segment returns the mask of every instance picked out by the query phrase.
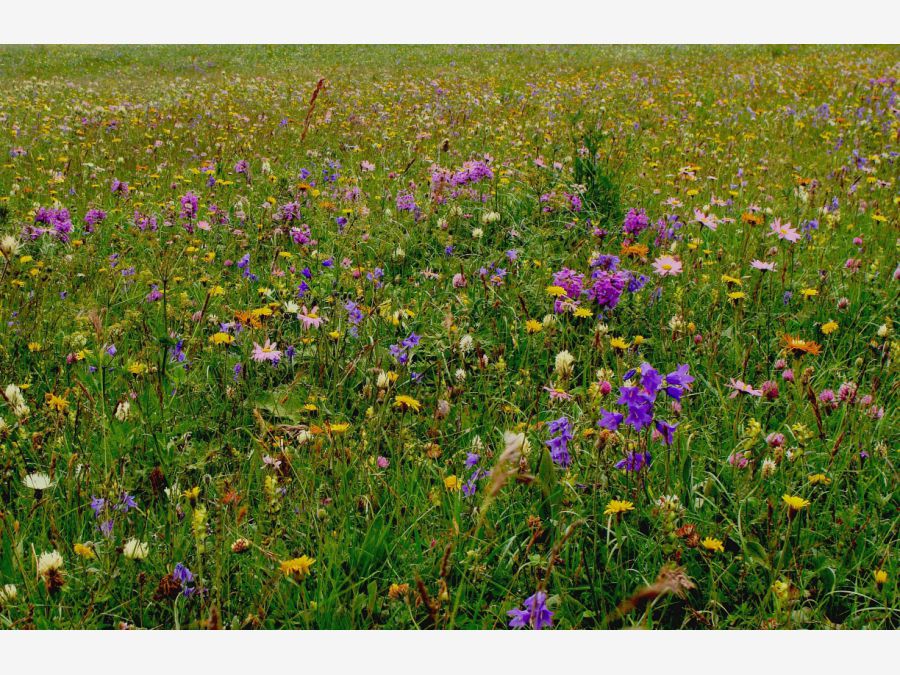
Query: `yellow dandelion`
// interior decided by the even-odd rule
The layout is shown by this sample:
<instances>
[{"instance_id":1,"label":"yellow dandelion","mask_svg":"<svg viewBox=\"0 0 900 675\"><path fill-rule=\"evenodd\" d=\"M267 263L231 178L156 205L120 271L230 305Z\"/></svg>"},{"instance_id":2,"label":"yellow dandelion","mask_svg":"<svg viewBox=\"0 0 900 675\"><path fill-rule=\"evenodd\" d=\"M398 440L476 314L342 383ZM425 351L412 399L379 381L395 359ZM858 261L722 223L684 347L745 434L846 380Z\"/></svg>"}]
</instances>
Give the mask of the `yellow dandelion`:
<instances>
[{"instance_id":1,"label":"yellow dandelion","mask_svg":"<svg viewBox=\"0 0 900 675\"><path fill-rule=\"evenodd\" d=\"M839 324L832 319L821 326L820 331L825 335L829 335L833 333L838 330Z\"/></svg>"},{"instance_id":2,"label":"yellow dandelion","mask_svg":"<svg viewBox=\"0 0 900 675\"><path fill-rule=\"evenodd\" d=\"M128 370L131 374L136 375L141 375L147 373L149 369L147 365L143 363L139 362L133 362L128 366Z\"/></svg>"},{"instance_id":3,"label":"yellow dandelion","mask_svg":"<svg viewBox=\"0 0 900 675\"><path fill-rule=\"evenodd\" d=\"M461 486L461 481L456 475L447 476L444 480L444 484L446 489L451 492L456 492L460 490Z\"/></svg>"},{"instance_id":4,"label":"yellow dandelion","mask_svg":"<svg viewBox=\"0 0 900 675\"><path fill-rule=\"evenodd\" d=\"M47 407L55 410L60 413L65 413L69 404L67 400L49 392L46 396Z\"/></svg>"},{"instance_id":5,"label":"yellow dandelion","mask_svg":"<svg viewBox=\"0 0 900 675\"><path fill-rule=\"evenodd\" d=\"M887 572L881 569L874 570L874 579L877 585L881 585L885 584L888 580L888 576Z\"/></svg>"},{"instance_id":6,"label":"yellow dandelion","mask_svg":"<svg viewBox=\"0 0 900 675\"><path fill-rule=\"evenodd\" d=\"M403 410L411 409L415 412L419 412L422 404L414 398L407 395L396 395L394 402L394 406Z\"/></svg>"},{"instance_id":7,"label":"yellow dandelion","mask_svg":"<svg viewBox=\"0 0 900 675\"><path fill-rule=\"evenodd\" d=\"M234 337L228 333L222 332L217 332L208 339L213 344L217 345L228 344L232 344L234 341Z\"/></svg>"},{"instance_id":8,"label":"yellow dandelion","mask_svg":"<svg viewBox=\"0 0 900 675\"><path fill-rule=\"evenodd\" d=\"M621 514L634 510L634 505L631 501L617 500L614 499L609 501L604 511L604 514L609 516Z\"/></svg>"},{"instance_id":9,"label":"yellow dandelion","mask_svg":"<svg viewBox=\"0 0 900 675\"><path fill-rule=\"evenodd\" d=\"M809 298L814 297L818 295L818 290L811 288L805 288L800 291L801 295L805 298Z\"/></svg>"},{"instance_id":10,"label":"yellow dandelion","mask_svg":"<svg viewBox=\"0 0 900 675\"><path fill-rule=\"evenodd\" d=\"M630 345L627 341L622 338L618 337L611 337L610 340L610 345L613 349L620 350L624 350L628 349Z\"/></svg>"},{"instance_id":11,"label":"yellow dandelion","mask_svg":"<svg viewBox=\"0 0 900 675\"><path fill-rule=\"evenodd\" d=\"M533 319L526 320L526 329L527 333L532 334L537 333L542 331L543 327L542 323L538 321Z\"/></svg>"},{"instance_id":12,"label":"yellow dandelion","mask_svg":"<svg viewBox=\"0 0 900 675\"><path fill-rule=\"evenodd\" d=\"M720 552L724 553L724 546L722 541L716 538L706 537L701 541L701 545L707 550L713 552Z\"/></svg>"},{"instance_id":13,"label":"yellow dandelion","mask_svg":"<svg viewBox=\"0 0 900 675\"><path fill-rule=\"evenodd\" d=\"M566 295L565 289L559 286L555 285L551 285L546 288L546 293L552 297L561 297Z\"/></svg>"},{"instance_id":14,"label":"yellow dandelion","mask_svg":"<svg viewBox=\"0 0 900 675\"><path fill-rule=\"evenodd\" d=\"M809 501L798 496L792 496L787 494L783 494L782 499L791 511L797 511L806 508L810 505Z\"/></svg>"},{"instance_id":15,"label":"yellow dandelion","mask_svg":"<svg viewBox=\"0 0 900 675\"><path fill-rule=\"evenodd\" d=\"M74 546L74 550L75 554L83 558L88 559L93 559L97 557L93 549L91 544L76 543Z\"/></svg>"},{"instance_id":16,"label":"yellow dandelion","mask_svg":"<svg viewBox=\"0 0 900 675\"><path fill-rule=\"evenodd\" d=\"M280 562L280 569L283 574L290 576L297 580L301 580L309 574L312 566L316 560L304 554L303 556Z\"/></svg>"},{"instance_id":17,"label":"yellow dandelion","mask_svg":"<svg viewBox=\"0 0 900 675\"><path fill-rule=\"evenodd\" d=\"M818 473L816 474L812 474L808 476L809 483L814 485L817 484L829 485L832 480L822 473Z\"/></svg>"}]
</instances>

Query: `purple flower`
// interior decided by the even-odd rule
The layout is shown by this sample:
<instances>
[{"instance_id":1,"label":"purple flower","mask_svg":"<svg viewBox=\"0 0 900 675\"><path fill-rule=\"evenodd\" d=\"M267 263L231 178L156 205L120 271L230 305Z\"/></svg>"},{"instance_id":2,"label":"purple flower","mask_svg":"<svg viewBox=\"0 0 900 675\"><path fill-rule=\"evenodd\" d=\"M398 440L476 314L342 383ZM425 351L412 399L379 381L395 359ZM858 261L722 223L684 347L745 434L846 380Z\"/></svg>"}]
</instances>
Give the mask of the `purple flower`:
<instances>
[{"instance_id":1,"label":"purple flower","mask_svg":"<svg viewBox=\"0 0 900 675\"><path fill-rule=\"evenodd\" d=\"M597 424L601 427L612 431L616 431L619 428L625 416L619 413L601 408L601 418Z\"/></svg>"},{"instance_id":2,"label":"purple flower","mask_svg":"<svg viewBox=\"0 0 900 675\"><path fill-rule=\"evenodd\" d=\"M650 452L628 452L625 458L621 460L614 465L616 469L623 469L627 472L638 472L645 468L649 468L652 458Z\"/></svg>"},{"instance_id":3,"label":"purple flower","mask_svg":"<svg viewBox=\"0 0 900 675\"><path fill-rule=\"evenodd\" d=\"M121 499L119 503L116 507L116 509L126 513L132 508L138 508L133 496L123 491Z\"/></svg>"},{"instance_id":4,"label":"purple flower","mask_svg":"<svg viewBox=\"0 0 900 675\"><path fill-rule=\"evenodd\" d=\"M555 463L564 467L568 467L571 462L571 457L568 451L568 441L574 438L571 430L569 421L566 417L562 417L548 424L548 432L556 435L545 443L550 449L551 458Z\"/></svg>"},{"instance_id":5,"label":"purple flower","mask_svg":"<svg viewBox=\"0 0 900 675\"><path fill-rule=\"evenodd\" d=\"M666 446L671 445L673 441L673 436L678 424L671 424L663 420L655 420L655 430L660 433L661 439Z\"/></svg>"},{"instance_id":6,"label":"purple flower","mask_svg":"<svg viewBox=\"0 0 900 675\"><path fill-rule=\"evenodd\" d=\"M512 618L509 624L509 628L519 628L530 626L536 630L540 630L546 627L552 627L552 619L553 613L546 606L547 595L544 591L539 591L525 600L523 604L524 609L514 609L507 612L507 615Z\"/></svg>"},{"instance_id":7,"label":"purple flower","mask_svg":"<svg viewBox=\"0 0 900 675\"><path fill-rule=\"evenodd\" d=\"M465 468L471 468L478 464L480 460L480 456L475 453L468 453L465 464Z\"/></svg>"},{"instance_id":8,"label":"purple flower","mask_svg":"<svg viewBox=\"0 0 900 675\"><path fill-rule=\"evenodd\" d=\"M93 510L95 517L99 517L104 509L106 504L106 499L99 497L92 497L90 504L90 508Z\"/></svg>"}]
</instances>

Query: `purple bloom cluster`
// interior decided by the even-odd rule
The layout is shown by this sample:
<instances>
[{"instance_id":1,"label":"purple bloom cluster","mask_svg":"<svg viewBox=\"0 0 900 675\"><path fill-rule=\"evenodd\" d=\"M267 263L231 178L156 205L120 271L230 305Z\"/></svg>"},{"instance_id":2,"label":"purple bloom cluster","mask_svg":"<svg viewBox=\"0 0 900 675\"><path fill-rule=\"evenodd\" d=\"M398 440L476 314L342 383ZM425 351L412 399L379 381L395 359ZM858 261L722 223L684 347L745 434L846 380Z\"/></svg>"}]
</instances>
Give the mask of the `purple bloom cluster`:
<instances>
[{"instance_id":1,"label":"purple bloom cluster","mask_svg":"<svg viewBox=\"0 0 900 675\"><path fill-rule=\"evenodd\" d=\"M571 457L568 450L568 442L574 438L568 419L564 416L548 424L549 433L555 435L545 443L550 449L551 458L554 463L567 468L571 462Z\"/></svg>"},{"instance_id":2,"label":"purple bloom cluster","mask_svg":"<svg viewBox=\"0 0 900 675\"><path fill-rule=\"evenodd\" d=\"M274 219L281 222L290 223L301 220L301 205L297 202L289 202L280 206L277 213L275 214Z\"/></svg>"},{"instance_id":3,"label":"purple bloom cluster","mask_svg":"<svg viewBox=\"0 0 900 675\"><path fill-rule=\"evenodd\" d=\"M493 180L494 174L490 167L484 161L469 161L464 163L462 168L451 176L450 180L451 184L458 187L475 183L485 180Z\"/></svg>"},{"instance_id":4,"label":"purple bloom cluster","mask_svg":"<svg viewBox=\"0 0 900 675\"><path fill-rule=\"evenodd\" d=\"M533 595L526 599L523 604L524 609L514 609L507 612L507 616L512 617L508 627L512 628L521 628L529 626L536 630L540 630L546 627L552 627L552 619L553 613L546 606L547 594L542 591L538 591Z\"/></svg>"},{"instance_id":5,"label":"purple bloom cluster","mask_svg":"<svg viewBox=\"0 0 900 675\"><path fill-rule=\"evenodd\" d=\"M398 343L390 346L389 351L399 364L404 365L408 364L412 355L412 350L420 343L420 337L412 331L409 336Z\"/></svg>"},{"instance_id":6,"label":"purple bloom cluster","mask_svg":"<svg viewBox=\"0 0 900 675\"><path fill-rule=\"evenodd\" d=\"M64 208L56 209L49 209L43 207L39 208L34 217L34 223L46 225L46 228L36 227L32 227L27 233L33 241L49 231L58 239L63 242L68 242L70 233L72 232L73 226L69 210Z\"/></svg>"},{"instance_id":7,"label":"purple bloom cluster","mask_svg":"<svg viewBox=\"0 0 900 675\"><path fill-rule=\"evenodd\" d=\"M686 388L695 379L688 374L689 366L683 363L674 371L663 377L660 373L645 361L638 369L631 369L624 377L624 381L637 380L634 386L622 386L617 404L627 406L627 414L601 409L601 418L598 422L598 426L615 431L624 423L638 432L647 427L653 425L659 435L660 440L667 445L671 445L677 424L671 424L654 416L654 406L659 392L663 392L673 400L680 401ZM632 458L617 468L624 468L636 466L637 458ZM639 460L649 465L649 456Z\"/></svg>"},{"instance_id":8,"label":"purple bloom cluster","mask_svg":"<svg viewBox=\"0 0 900 675\"><path fill-rule=\"evenodd\" d=\"M182 587L182 593L185 598L189 597L195 593L196 587L188 585L194 581L194 575L186 566L179 562L175 566L172 575L175 581L179 582Z\"/></svg>"},{"instance_id":9,"label":"purple bloom cluster","mask_svg":"<svg viewBox=\"0 0 900 675\"><path fill-rule=\"evenodd\" d=\"M649 219L644 209L636 210L631 208L626 215L623 226L623 230L625 234L631 237L636 237L649 226Z\"/></svg>"},{"instance_id":10,"label":"purple bloom cluster","mask_svg":"<svg viewBox=\"0 0 900 675\"><path fill-rule=\"evenodd\" d=\"M180 212L180 218L187 220L191 220L197 216L199 209L199 197L192 192L188 192L180 198L181 211Z\"/></svg>"}]
</instances>

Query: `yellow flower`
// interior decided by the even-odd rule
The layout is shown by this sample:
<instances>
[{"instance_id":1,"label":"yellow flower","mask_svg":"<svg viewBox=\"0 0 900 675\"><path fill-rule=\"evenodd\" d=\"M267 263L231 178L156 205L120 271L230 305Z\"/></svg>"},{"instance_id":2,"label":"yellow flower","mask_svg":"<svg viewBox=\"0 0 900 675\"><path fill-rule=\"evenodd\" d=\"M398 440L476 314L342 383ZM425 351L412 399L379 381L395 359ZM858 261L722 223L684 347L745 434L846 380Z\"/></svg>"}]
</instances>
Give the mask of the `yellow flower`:
<instances>
[{"instance_id":1,"label":"yellow flower","mask_svg":"<svg viewBox=\"0 0 900 675\"><path fill-rule=\"evenodd\" d=\"M831 320L821 326L820 331L825 335L829 335L837 331L839 325L836 321Z\"/></svg>"},{"instance_id":2,"label":"yellow flower","mask_svg":"<svg viewBox=\"0 0 900 675\"><path fill-rule=\"evenodd\" d=\"M882 585L888 581L888 575L886 571L880 569L876 569L874 573L874 579L877 585Z\"/></svg>"},{"instance_id":3,"label":"yellow flower","mask_svg":"<svg viewBox=\"0 0 900 675\"><path fill-rule=\"evenodd\" d=\"M234 342L234 337L228 333L222 332L217 332L209 338L210 342L216 345L226 344L230 344Z\"/></svg>"},{"instance_id":4,"label":"yellow flower","mask_svg":"<svg viewBox=\"0 0 900 675\"><path fill-rule=\"evenodd\" d=\"M791 496L787 494L783 494L782 499L788 506L791 511L798 511L807 507L811 504L809 501L798 496Z\"/></svg>"},{"instance_id":5,"label":"yellow flower","mask_svg":"<svg viewBox=\"0 0 900 675\"><path fill-rule=\"evenodd\" d=\"M54 409L60 413L64 413L68 406L68 401L54 394L50 393L46 395L46 401L49 408Z\"/></svg>"},{"instance_id":6,"label":"yellow flower","mask_svg":"<svg viewBox=\"0 0 900 675\"><path fill-rule=\"evenodd\" d=\"M31 342L27 345L29 352L37 352L41 351L42 347L41 343L39 342Z\"/></svg>"},{"instance_id":7,"label":"yellow flower","mask_svg":"<svg viewBox=\"0 0 900 675\"><path fill-rule=\"evenodd\" d=\"M809 483L814 485L817 484L829 485L831 483L831 479L824 474L820 473L816 474L812 474L808 476Z\"/></svg>"},{"instance_id":8,"label":"yellow flower","mask_svg":"<svg viewBox=\"0 0 900 675\"><path fill-rule=\"evenodd\" d=\"M740 291L735 291L737 292L731 292L727 294L730 299L735 300L743 299L747 296L744 292Z\"/></svg>"},{"instance_id":9,"label":"yellow flower","mask_svg":"<svg viewBox=\"0 0 900 675\"><path fill-rule=\"evenodd\" d=\"M139 362L135 362L128 365L128 370L131 374L136 375L140 375L145 373L149 370L147 365L143 363Z\"/></svg>"},{"instance_id":10,"label":"yellow flower","mask_svg":"<svg viewBox=\"0 0 900 675\"><path fill-rule=\"evenodd\" d=\"M74 546L74 551L77 555L86 559L93 559L97 557L91 545L87 544L76 543Z\"/></svg>"},{"instance_id":11,"label":"yellow flower","mask_svg":"<svg viewBox=\"0 0 900 675\"><path fill-rule=\"evenodd\" d=\"M629 348L629 343L622 338L618 337L612 337L610 340L610 346L614 349L621 350L625 350Z\"/></svg>"},{"instance_id":12,"label":"yellow flower","mask_svg":"<svg viewBox=\"0 0 900 675\"><path fill-rule=\"evenodd\" d=\"M280 561L280 570L287 576L291 576L298 580L302 579L309 574L312 566L316 560L306 555L303 556L285 561Z\"/></svg>"},{"instance_id":13,"label":"yellow flower","mask_svg":"<svg viewBox=\"0 0 900 675\"><path fill-rule=\"evenodd\" d=\"M452 475L444 478L444 485L447 490L452 492L459 491L461 487L461 482L456 475Z\"/></svg>"},{"instance_id":14,"label":"yellow flower","mask_svg":"<svg viewBox=\"0 0 900 675\"><path fill-rule=\"evenodd\" d=\"M593 316L592 311L584 307L579 307L574 311L574 316L578 318L589 318Z\"/></svg>"},{"instance_id":15,"label":"yellow flower","mask_svg":"<svg viewBox=\"0 0 900 675\"><path fill-rule=\"evenodd\" d=\"M609 501L605 509L604 514L610 516L625 513L629 511L634 510L634 506L632 502L613 499Z\"/></svg>"},{"instance_id":16,"label":"yellow flower","mask_svg":"<svg viewBox=\"0 0 900 675\"><path fill-rule=\"evenodd\" d=\"M702 546L707 550L713 552L724 552L724 547L722 541L716 538L706 537L701 542Z\"/></svg>"},{"instance_id":17,"label":"yellow flower","mask_svg":"<svg viewBox=\"0 0 900 675\"><path fill-rule=\"evenodd\" d=\"M527 333L532 334L540 332L543 328L542 323L538 321L533 319L526 320L526 329Z\"/></svg>"},{"instance_id":18,"label":"yellow flower","mask_svg":"<svg viewBox=\"0 0 900 675\"><path fill-rule=\"evenodd\" d=\"M565 289L559 286L555 285L551 285L546 288L547 294L553 297L560 297L566 295Z\"/></svg>"},{"instance_id":19,"label":"yellow flower","mask_svg":"<svg viewBox=\"0 0 900 675\"><path fill-rule=\"evenodd\" d=\"M406 395L395 395L394 407L400 408L404 410L411 409L415 412L419 412L422 404L416 399Z\"/></svg>"},{"instance_id":20,"label":"yellow flower","mask_svg":"<svg viewBox=\"0 0 900 675\"><path fill-rule=\"evenodd\" d=\"M818 295L818 291L816 289L808 288L803 288L800 292L803 297L807 298L814 297Z\"/></svg>"},{"instance_id":21,"label":"yellow flower","mask_svg":"<svg viewBox=\"0 0 900 675\"><path fill-rule=\"evenodd\" d=\"M738 285L742 285L742 280L739 278L733 277L727 274L723 274L721 278L724 283L728 283Z\"/></svg>"},{"instance_id":22,"label":"yellow flower","mask_svg":"<svg viewBox=\"0 0 900 675\"><path fill-rule=\"evenodd\" d=\"M184 491L183 494L184 497L191 502L197 501L200 491L199 485L191 488Z\"/></svg>"}]
</instances>

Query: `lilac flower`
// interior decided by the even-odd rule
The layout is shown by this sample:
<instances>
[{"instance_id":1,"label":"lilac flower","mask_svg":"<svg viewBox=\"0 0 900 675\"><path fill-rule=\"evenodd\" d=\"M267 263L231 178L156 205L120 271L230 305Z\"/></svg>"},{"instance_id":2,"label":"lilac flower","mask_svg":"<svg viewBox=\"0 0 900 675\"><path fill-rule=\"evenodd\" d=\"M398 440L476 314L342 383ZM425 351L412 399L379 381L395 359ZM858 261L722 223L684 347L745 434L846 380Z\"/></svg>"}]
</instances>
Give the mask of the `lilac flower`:
<instances>
[{"instance_id":1,"label":"lilac flower","mask_svg":"<svg viewBox=\"0 0 900 675\"><path fill-rule=\"evenodd\" d=\"M137 508L137 505L133 497L128 492L123 492L119 503L117 504L116 509L126 514L131 508Z\"/></svg>"},{"instance_id":2,"label":"lilac flower","mask_svg":"<svg viewBox=\"0 0 900 675\"><path fill-rule=\"evenodd\" d=\"M553 613L546 606L547 594L542 591L538 591L533 595L526 599L523 604L524 609L514 609L507 612L507 615L512 618L509 624L509 628L520 628L529 626L536 630L540 630L546 627L552 627L552 619Z\"/></svg>"},{"instance_id":3,"label":"lilac flower","mask_svg":"<svg viewBox=\"0 0 900 675\"><path fill-rule=\"evenodd\" d=\"M548 430L550 434L555 434L555 436L544 443L550 448L550 454L553 462L564 467L568 467L571 462L571 457L568 451L568 441L574 438L567 418L564 416L548 424Z\"/></svg>"},{"instance_id":4,"label":"lilac flower","mask_svg":"<svg viewBox=\"0 0 900 675\"><path fill-rule=\"evenodd\" d=\"M199 200L197 196L191 192L188 192L180 198L181 209L180 216L182 219L191 220L197 216L199 208Z\"/></svg>"},{"instance_id":5,"label":"lilac flower","mask_svg":"<svg viewBox=\"0 0 900 675\"><path fill-rule=\"evenodd\" d=\"M598 426L613 431L617 431L624 418L623 414L601 408L601 419L597 422Z\"/></svg>"},{"instance_id":6,"label":"lilac flower","mask_svg":"<svg viewBox=\"0 0 900 675\"><path fill-rule=\"evenodd\" d=\"M104 509L106 504L106 499L99 497L92 497L90 504L90 507L94 513L95 517L99 517Z\"/></svg>"},{"instance_id":7,"label":"lilac flower","mask_svg":"<svg viewBox=\"0 0 900 675\"><path fill-rule=\"evenodd\" d=\"M634 238L649 226L649 220L644 209L638 211L634 209L630 209L626 215L623 227L624 234Z\"/></svg>"},{"instance_id":8,"label":"lilac flower","mask_svg":"<svg viewBox=\"0 0 900 675\"><path fill-rule=\"evenodd\" d=\"M645 468L649 468L652 461L652 457L650 452L628 452L625 457L613 466L617 469L623 469L627 472L637 473Z\"/></svg>"},{"instance_id":9,"label":"lilac flower","mask_svg":"<svg viewBox=\"0 0 900 675\"><path fill-rule=\"evenodd\" d=\"M465 464L465 468L471 468L478 464L480 460L480 456L476 453L468 453Z\"/></svg>"}]
</instances>

